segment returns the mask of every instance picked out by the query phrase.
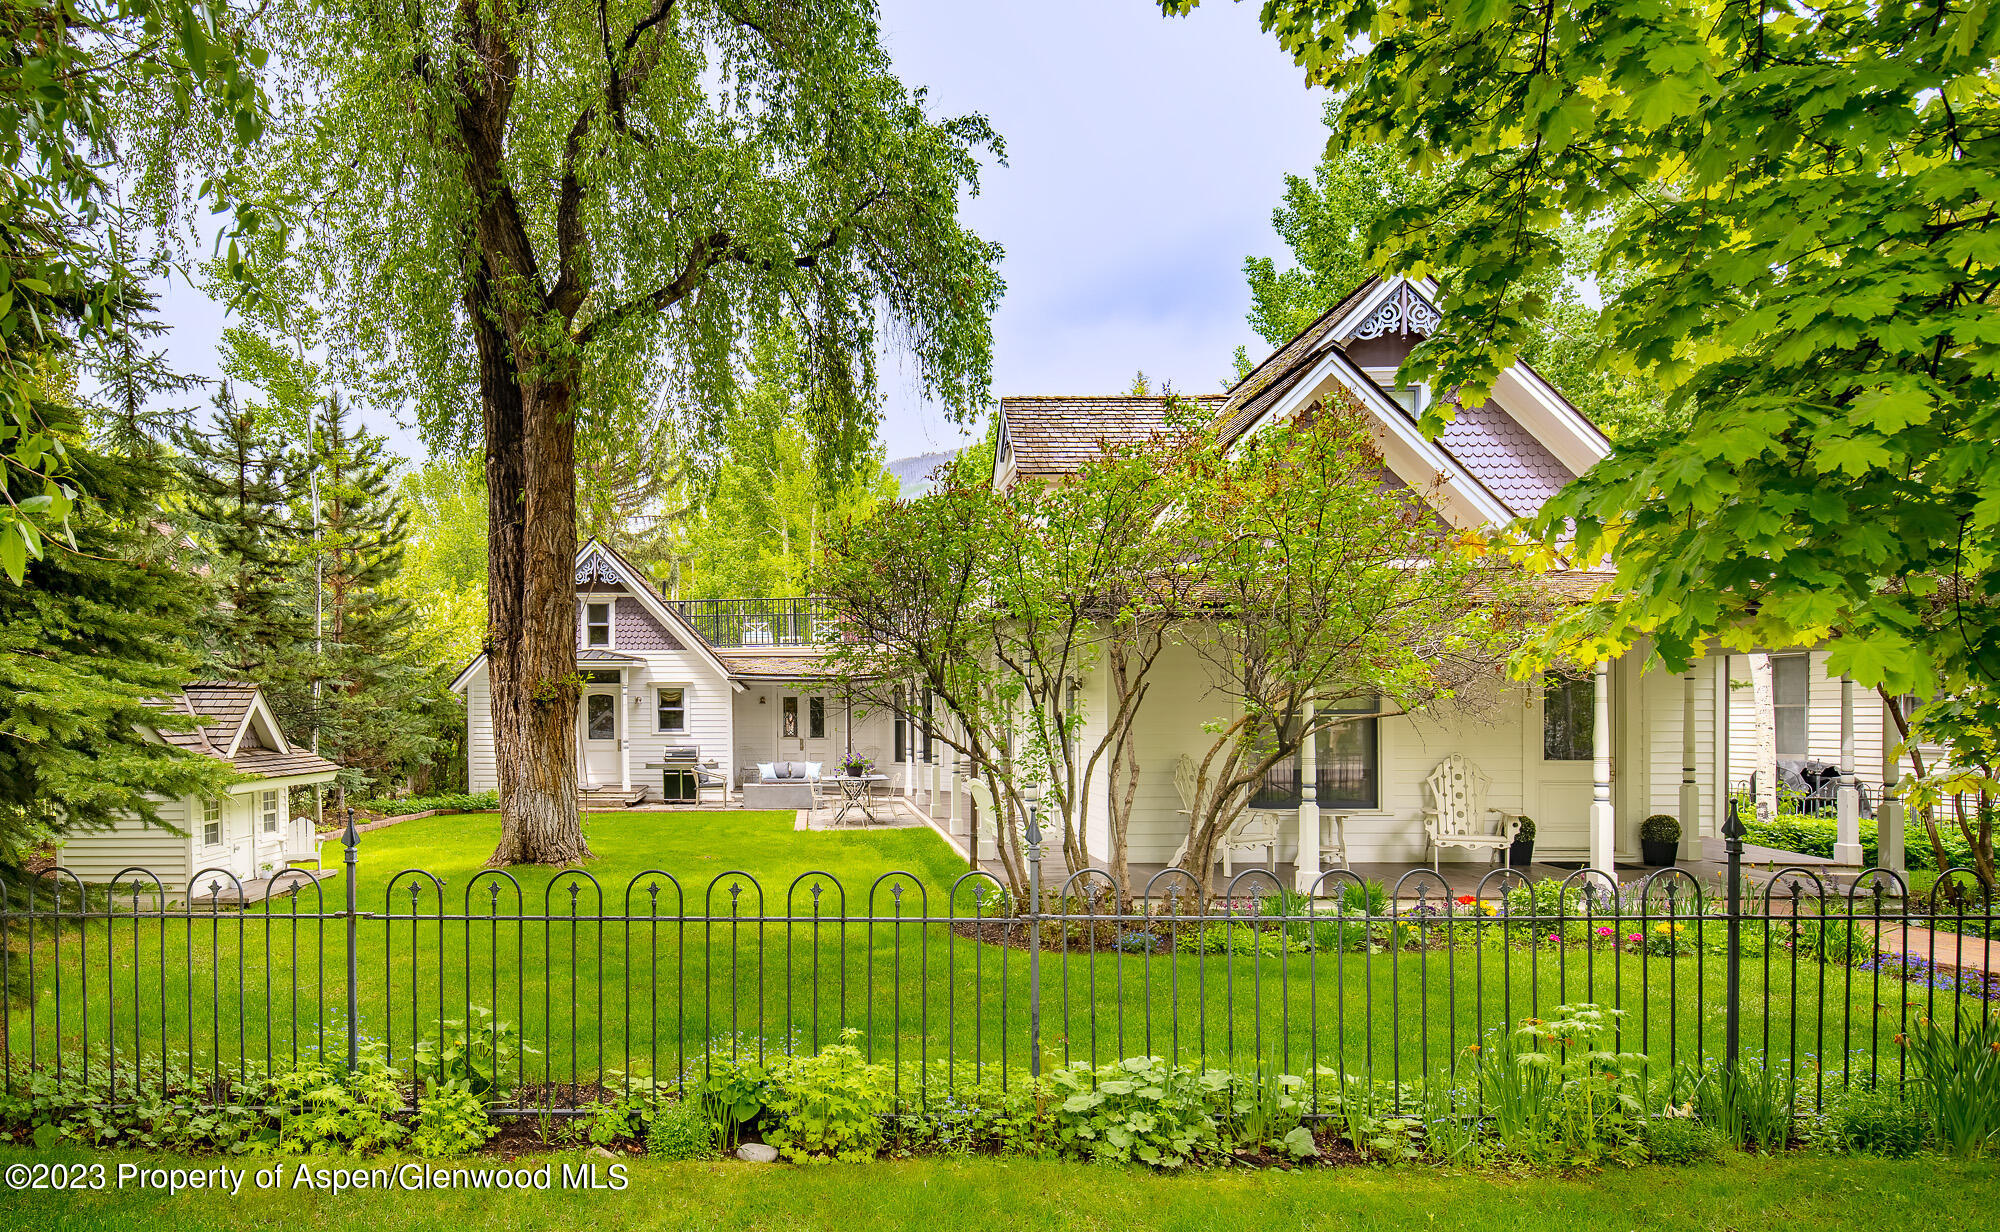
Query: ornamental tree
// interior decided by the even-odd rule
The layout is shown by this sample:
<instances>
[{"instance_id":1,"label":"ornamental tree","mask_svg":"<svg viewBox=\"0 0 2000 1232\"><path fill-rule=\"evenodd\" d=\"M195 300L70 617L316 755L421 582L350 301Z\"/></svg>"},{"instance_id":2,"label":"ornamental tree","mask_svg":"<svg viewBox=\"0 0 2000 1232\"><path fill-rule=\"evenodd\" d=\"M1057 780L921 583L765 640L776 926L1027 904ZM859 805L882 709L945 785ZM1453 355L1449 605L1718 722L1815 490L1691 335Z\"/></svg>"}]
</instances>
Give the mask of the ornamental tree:
<instances>
[{"instance_id":1,"label":"ornamental tree","mask_svg":"<svg viewBox=\"0 0 2000 1232\"><path fill-rule=\"evenodd\" d=\"M892 75L871 0L610 0L594 5L520 6L501 0L381 6L282 0L269 13L289 96L271 168L303 201L340 360L381 397L413 404L434 446L476 441L484 453L488 498L488 657L502 814L496 863L573 861L586 853L576 806L573 571L578 423L638 405L716 407L731 399L746 340L789 325L797 335L812 431L836 451L856 452L872 427L876 351L885 334L913 354L925 390L951 408L969 408L985 389L998 251L960 226L957 205L999 143L981 116L939 119Z\"/></svg>"},{"instance_id":2,"label":"ornamental tree","mask_svg":"<svg viewBox=\"0 0 2000 1232\"><path fill-rule=\"evenodd\" d=\"M1269 423L1227 448L1217 446L1194 462L1178 498L1185 502L1201 618L1182 625L1181 638L1207 666L1208 683L1223 711L1204 725L1211 742L1196 758L1190 834L1182 865L1208 890L1221 843L1271 769L1293 758L1306 742L1356 719L1491 702L1505 662L1546 615L1515 570L1476 554L1469 540L1439 519L1424 493L1405 487L1387 472L1376 448L1373 421L1350 398L1330 398L1296 421Z\"/></svg>"}]
</instances>

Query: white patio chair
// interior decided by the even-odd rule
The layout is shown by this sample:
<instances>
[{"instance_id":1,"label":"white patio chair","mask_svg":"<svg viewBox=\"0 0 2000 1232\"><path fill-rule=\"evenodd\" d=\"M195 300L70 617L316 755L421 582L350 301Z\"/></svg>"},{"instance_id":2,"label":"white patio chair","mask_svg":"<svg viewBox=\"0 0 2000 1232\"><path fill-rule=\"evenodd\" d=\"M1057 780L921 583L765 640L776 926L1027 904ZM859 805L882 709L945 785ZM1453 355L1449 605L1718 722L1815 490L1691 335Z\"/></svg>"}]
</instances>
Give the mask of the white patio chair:
<instances>
[{"instance_id":1,"label":"white patio chair","mask_svg":"<svg viewBox=\"0 0 2000 1232\"><path fill-rule=\"evenodd\" d=\"M1427 804L1424 813L1424 824L1435 873L1440 871L1441 848L1449 846L1485 851L1496 854L1503 864L1510 863L1509 850L1522 816L1484 806L1489 779L1463 754L1451 754L1438 764L1424 782Z\"/></svg>"},{"instance_id":2,"label":"white patio chair","mask_svg":"<svg viewBox=\"0 0 2000 1232\"><path fill-rule=\"evenodd\" d=\"M1282 831L1282 812L1275 810L1245 808L1217 846L1225 880L1232 878L1235 853L1264 849L1266 868L1275 872L1276 854ZM1191 756L1182 753L1175 762L1174 784L1182 806L1179 811L1189 817L1188 832L1168 862L1169 867L1178 866L1186 856L1191 843L1197 782L1197 770Z\"/></svg>"}]
</instances>

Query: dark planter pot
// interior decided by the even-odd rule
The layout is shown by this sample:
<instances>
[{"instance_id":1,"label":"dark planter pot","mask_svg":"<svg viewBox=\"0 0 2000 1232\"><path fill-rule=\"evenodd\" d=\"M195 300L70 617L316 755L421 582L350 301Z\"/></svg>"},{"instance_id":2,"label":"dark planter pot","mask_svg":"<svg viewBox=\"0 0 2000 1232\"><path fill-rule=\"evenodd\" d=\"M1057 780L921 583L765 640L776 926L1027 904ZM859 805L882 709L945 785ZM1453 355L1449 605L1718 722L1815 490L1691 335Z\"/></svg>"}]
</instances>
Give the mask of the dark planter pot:
<instances>
[{"instance_id":1,"label":"dark planter pot","mask_svg":"<svg viewBox=\"0 0 2000 1232\"><path fill-rule=\"evenodd\" d=\"M1509 865L1514 868L1524 868L1531 864L1533 858L1534 842L1531 838L1527 840L1516 840L1510 844Z\"/></svg>"},{"instance_id":2,"label":"dark planter pot","mask_svg":"<svg viewBox=\"0 0 2000 1232\"><path fill-rule=\"evenodd\" d=\"M1641 840L1641 850L1644 863L1650 866L1662 867L1675 864L1678 857L1679 840Z\"/></svg>"}]
</instances>

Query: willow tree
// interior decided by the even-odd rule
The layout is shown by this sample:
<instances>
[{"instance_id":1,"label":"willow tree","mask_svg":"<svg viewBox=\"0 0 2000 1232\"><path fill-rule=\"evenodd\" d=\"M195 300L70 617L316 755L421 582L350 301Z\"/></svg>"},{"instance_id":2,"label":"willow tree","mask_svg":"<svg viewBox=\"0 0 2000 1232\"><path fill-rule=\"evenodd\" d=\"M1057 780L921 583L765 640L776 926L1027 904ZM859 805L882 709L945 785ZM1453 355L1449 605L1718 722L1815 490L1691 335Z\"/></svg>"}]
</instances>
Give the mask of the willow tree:
<instances>
[{"instance_id":1,"label":"willow tree","mask_svg":"<svg viewBox=\"0 0 2000 1232\"><path fill-rule=\"evenodd\" d=\"M273 10L283 79L293 87L275 156L312 220L299 230L316 249L341 355L383 398L413 403L433 445L483 448L489 500L488 658L503 821L495 863L570 861L586 853L576 813L573 727L578 696L574 648L575 453L579 421L643 395L660 407L722 408L732 398L746 340L786 324L799 338L810 430L838 456L870 438L877 348L889 337L911 353L925 393L956 409L970 408L986 386L999 252L960 225L960 196L976 190L980 156L1000 149L983 117L937 119L892 75L870 0L622 0L518 6L507 0L416 0L400 5L291 0Z\"/></svg>"}]
</instances>

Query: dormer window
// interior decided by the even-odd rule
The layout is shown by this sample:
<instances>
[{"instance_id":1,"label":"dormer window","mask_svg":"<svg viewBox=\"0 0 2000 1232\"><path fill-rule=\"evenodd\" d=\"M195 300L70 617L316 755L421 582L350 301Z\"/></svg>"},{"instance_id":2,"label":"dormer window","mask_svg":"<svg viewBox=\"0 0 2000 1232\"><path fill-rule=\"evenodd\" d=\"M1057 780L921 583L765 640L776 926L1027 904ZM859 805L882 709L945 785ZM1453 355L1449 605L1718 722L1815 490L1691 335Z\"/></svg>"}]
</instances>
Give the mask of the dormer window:
<instances>
[{"instance_id":1,"label":"dormer window","mask_svg":"<svg viewBox=\"0 0 2000 1232\"><path fill-rule=\"evenodd\" d=\"M587 648L610 648L612 643L611 604L607 602L592 602L585 605L585 644Z\"/></svg>"}]
</instances>

